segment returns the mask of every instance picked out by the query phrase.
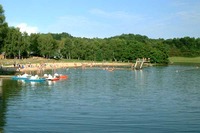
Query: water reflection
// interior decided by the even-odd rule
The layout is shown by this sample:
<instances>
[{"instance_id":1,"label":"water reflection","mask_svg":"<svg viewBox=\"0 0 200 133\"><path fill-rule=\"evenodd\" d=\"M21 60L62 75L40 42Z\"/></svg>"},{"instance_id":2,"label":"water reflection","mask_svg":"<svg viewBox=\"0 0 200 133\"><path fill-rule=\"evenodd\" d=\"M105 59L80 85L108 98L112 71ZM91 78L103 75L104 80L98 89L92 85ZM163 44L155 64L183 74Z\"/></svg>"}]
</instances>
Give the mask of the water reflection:
<instances>
[{"instance_id":1,"label":"water reflection","mask_svg":"<svg viewBox=\"0 0 200 133\"><path fill-rule=\"evenodd\" d=\"M140 70L135 70L133 71L134 81L132 81L140 87L140 89L141 89L146 87L148 80L147 82L148 75L146 71Z\"/></svg>"},{"instance_id":2,"label":"water reflection","mask_svg":"<svg viewBox=\"0 0 200 133\"><path fill-rule=\"evenodd\" d=\"M135 70L133 71L135 76L135 80L139 80L137 81L142 80L144 79L143 70Z\"/></svg>"},{"instance_id":3,"label":"water reflection","mask_svg":"<svg viewBox=\"0 0 200 133\"><path fill-rule=\"evenodd\" d=\"M171 66L169 67L159 67L147 68L140 71L117 70L112 72L109 72L98 69L89 69L85 70L77 69L70 70L69 79L55 82L49 81L42 83L32 83L20 81L3 80L2 91L2 95L0 101L0 133L4 128L4 132L15 132L17 131L22 133L33 132L96 132L94 133L103 132L192 132L196 132L200 130L199 126L200 120L199 115L200 111L199 100L200 90L199 78L200 71L186 71L178 73L174 72L181 67L175 68Z\"/></svg>"},{"instance_id":4,"label":"water reflection","mask_svg":"<svg viewBox=\"0 0 200 133\"><path fill-rule=\"evenodd\" d=\"M0 79L0 133L4 132L4 127L6 123L6 119L7 107L8 101L9 99L19 97L20 87L17 82L18 81L12 81L9 79Z\"/></svg>"},{"instance_id":5,"label":"water reflection","mask_svg":"<svg viewBox=\"0 0 200 133\"><path fill-rule=\"evenodd\" d=\"M47 85L50 86L54 86L52 85L56 84L57 81L47 81Z\"/></svg>"},{"instance_id":6,"label":"water reflection","mask_svg":"<svg viewBox=\"0 0 200 133\"><path fill-rule=\"evenodd\" d=\"M5 111L5 107L4 109L5 105L5 104L2 97L3 95L3 89L2 88L3 84L3 80L1 79L0 79L0 133L1 133L3 132L3 128L5 124L5 115L4 117Z\"/></svg>"},{"instance_id":7,"label":"water reflection","mask_svg":"<svg viewBox=\"0 0 200 133\"><path fill-rule=\"evenodd\" d=\"M0 77L0 99L2 96L3 91L2 90L3 81Z\"/></svg>"},{"instance_id":8,"label":"water reflection","mask_svg":"<svg viewBox=\"0 0 200 133\"><path fill-rule=\"evenodd\" d=\"M54 86L52 85L56 84L56 82L61 82L59 81L51 81L39 82L35 82L33 81L27 82L24 80L16 80L16 81L19 86L28 87L28 86L33 88L38 87L42 85L47 86Z\"/></svg>"}]
</instances>

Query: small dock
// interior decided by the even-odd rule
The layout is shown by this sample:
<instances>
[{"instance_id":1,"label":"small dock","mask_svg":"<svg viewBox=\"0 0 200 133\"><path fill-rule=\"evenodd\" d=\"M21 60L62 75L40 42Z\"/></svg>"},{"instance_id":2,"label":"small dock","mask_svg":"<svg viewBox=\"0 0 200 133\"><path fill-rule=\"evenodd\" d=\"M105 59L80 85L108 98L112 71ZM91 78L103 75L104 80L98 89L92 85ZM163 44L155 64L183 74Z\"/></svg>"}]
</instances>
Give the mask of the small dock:
<instances>
[{"instance_id":1,"label":"small dock","mask_svg":"<svg viewBox=\"0 0 200 133\"><path fill-rule=\"evenodd\" d=\"M18 72L19 72L16 67L0 67L0 77L7 77L7 75L14 75Z\"/></svg>"},{"instance_id":2,"label":"small dock","mask_svg":"<svg viewBox=\"0 0 200 133\"><path fill-rule=\"evenodd\" d=\"M144 58L142 59L138 58L136 61L135 66L134 64L134 69L139 70L143 68L144 63L150 63L150 58L146 59L148 58Z\"/></svg>"}]
</instances>

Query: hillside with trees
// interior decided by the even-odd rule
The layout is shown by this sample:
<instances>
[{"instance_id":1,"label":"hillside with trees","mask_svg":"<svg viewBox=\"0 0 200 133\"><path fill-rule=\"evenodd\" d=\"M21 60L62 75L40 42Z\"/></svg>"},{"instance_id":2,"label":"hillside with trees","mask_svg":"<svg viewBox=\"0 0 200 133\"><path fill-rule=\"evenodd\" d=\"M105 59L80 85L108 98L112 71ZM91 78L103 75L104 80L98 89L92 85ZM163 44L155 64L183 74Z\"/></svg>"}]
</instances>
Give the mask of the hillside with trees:
<instances>
[{"instance_id":1,"label":"hillside with trees","mask_svg":"<svg viewBox=\"0 0 200 133\"><path fill-rule=\"evenodd\" d=\"M43 33L32 34L28 35L26 32L22 33L20 32L19 28L9 27L5 21L5 17L3 8L0 4L0 53L4 52L6 58L27 58L31 56L38 56L48 58L54 58L61 59L59 58L72 59L84 60L101 61L109 61L134 62L138 58L150 58L152 63L168 64L168 57L173 56L180 56L193 57L200 56L200 38L194 38L186 37L182 38L166 39L151 39L146 36L135 34L124 34L108 38L86 38L74 37L69 34L64 32L55 34L56 33L41 34Z\"/></svg>"}]
</instances>

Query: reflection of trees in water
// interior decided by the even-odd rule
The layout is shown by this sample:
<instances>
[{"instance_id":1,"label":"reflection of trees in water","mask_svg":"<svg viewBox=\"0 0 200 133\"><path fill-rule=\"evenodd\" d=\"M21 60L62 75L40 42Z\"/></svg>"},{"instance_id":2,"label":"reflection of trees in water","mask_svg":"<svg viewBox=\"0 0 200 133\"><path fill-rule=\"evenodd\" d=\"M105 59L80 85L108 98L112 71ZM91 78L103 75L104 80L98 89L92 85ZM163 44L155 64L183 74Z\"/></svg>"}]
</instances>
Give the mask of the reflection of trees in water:
<instances>
[{"instance_id":1,"label":"reflection of trees in water","mask_svg":"<svg viewBox=\"0 0 200 133\"><path fill-rule=\"evenodd\" d=\"M0 99L2 96L2 87L3 81L0 77Z\"/></svg>"},{"instance_id":2,"label":"reflection of trees in water","mask_svg":"<svg viewBox=\"0 0 200 133\"><path fill-rule=\"evenodd\" d=\"M3 96L2 87L1 85L0 88L0 133L3 132L3 127L5 123L5 115L4 117L5 113L5 102L2 96Z\"/></svg>"},{"instance_id":3,"label":"reflection of trees in water","mask_svg":"<svg viewBox=\"0 0 200 133\"><path fill-rule=\"evenodd\" d=\"M3 131L4 126L6 122L5 120L6 120L5 116L7 109L7 100L10 98L8 97L18 96L16 95L12 95L13 93L15 94L19 92L20 90L20 88L17 82L18 81L14 81L6 79L0 79L0 133L4 132Z\"/></svg>"},{"instance_id":4,"label":"reflection of trees in water","mask_svg":"<svg viewBox=\"0 0 200 133\"><path fill-rule=\"evenodd\" d=\"M3 132L4 120L3 121L4 117L4 111L5 113L4 108L2 95L3 91L2 89L3 81L4 80L0 79L0 133Z\"/></svg>"},{"instance_id":5,"label":"reflection of trees in water","mask_svg":"<svg viewBox=\"0 0 200 133\"><path fill-rule=\"evenodd\" d=\"M0 98L0 133L3 132L3 128L5 123L5 110L6 112L5 106L5 102L2 97L1 95Z\"/></svg>"}]
</instances>

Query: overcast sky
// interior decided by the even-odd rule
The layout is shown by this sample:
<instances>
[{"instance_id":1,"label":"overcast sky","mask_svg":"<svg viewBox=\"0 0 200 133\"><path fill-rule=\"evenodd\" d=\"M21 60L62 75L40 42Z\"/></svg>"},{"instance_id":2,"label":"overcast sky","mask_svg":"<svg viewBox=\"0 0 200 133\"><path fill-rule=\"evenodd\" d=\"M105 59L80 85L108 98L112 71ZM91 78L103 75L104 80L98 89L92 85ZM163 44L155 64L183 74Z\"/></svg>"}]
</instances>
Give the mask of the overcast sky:
<instances>
[{"instance_id":1,"label":"overcast sky","mask_svg":"<svg viewBox=\"0 0 200 133\"><path fill-rule=\"evenodd\" d=\"M73 36L80 37L88 37L90 38L97 37L101 38L124 34L128 34L128 33L145 35L151 38L166 38L164 39L189 36L192 37L200 37L200 0L1 0L0 5L1 3L5 11L6 20L10 26L20 27L22 31L26 31L29 33L41 32L39 33L49 33L47 32L56 33L67 32Z\"/></svg>"}]
</instances>

